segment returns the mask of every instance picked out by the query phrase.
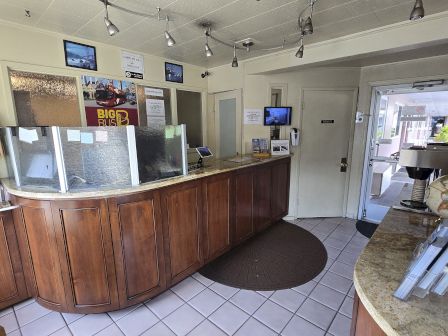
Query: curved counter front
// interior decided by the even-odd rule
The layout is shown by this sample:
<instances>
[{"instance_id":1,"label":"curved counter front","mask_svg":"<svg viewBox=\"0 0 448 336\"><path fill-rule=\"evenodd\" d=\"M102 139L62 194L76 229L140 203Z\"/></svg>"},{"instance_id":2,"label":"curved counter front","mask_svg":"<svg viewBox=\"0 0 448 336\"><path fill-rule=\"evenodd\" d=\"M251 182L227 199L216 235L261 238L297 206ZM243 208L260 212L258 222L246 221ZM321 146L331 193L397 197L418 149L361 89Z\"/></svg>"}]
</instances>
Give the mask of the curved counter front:
<instances>
[{"instance_id":1,"label":"curved counter front","mask_svg":"<svg viewBox=\"0 0 448 336\"><path fill-rule=\"evenodd\" d=\"M288 210L290 162L290 156L255 161L245 165L221 161L211 167L190 175L127 189L78 193L56 194L17 190L4 183L12 203L20 206L12 212L21 254L25 257L24 270L27 286L40 304L50 309L62 312L83 313L96 313L116 310L148 300L196 271L205 264L286 215Z\"/></svg>"},{"instance_id":2,"label":"curved counter front","mask_svg":"<svg viewBox=\"0 0 448 336\"><path fill-rule=\"evenodd\" d=\"M411 261L413 252L418 243L425 240L435 227L436 217L391 209L376 231L358 260L354 271L354 283L357 295L355 302L352 330L352 335L427 336L439 336L448 335L448 296L442 297L432 294L422 300L412 295L406 303L393 297L393 293L397 288L403 277Z\"/></svg>"}]
</instances>

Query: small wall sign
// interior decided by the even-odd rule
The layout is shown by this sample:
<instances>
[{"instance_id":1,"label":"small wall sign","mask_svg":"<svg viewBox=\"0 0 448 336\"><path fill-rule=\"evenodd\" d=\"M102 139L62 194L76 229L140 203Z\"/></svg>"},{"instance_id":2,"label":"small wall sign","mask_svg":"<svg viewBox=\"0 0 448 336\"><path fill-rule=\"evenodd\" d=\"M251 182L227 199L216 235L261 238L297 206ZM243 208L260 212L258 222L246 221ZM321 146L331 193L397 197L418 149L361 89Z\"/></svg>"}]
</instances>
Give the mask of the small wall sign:
<instances>
[{"instance_id":1,"label":"small wall sign","mask_svg":"<svg viewBox=\"0 0 448 336\"><path fill-rule=\"evenodd\" d=\"M321 120L321 123L324 124L333 124L336 122L333 120Z\"/></svg>"}]
</instances>

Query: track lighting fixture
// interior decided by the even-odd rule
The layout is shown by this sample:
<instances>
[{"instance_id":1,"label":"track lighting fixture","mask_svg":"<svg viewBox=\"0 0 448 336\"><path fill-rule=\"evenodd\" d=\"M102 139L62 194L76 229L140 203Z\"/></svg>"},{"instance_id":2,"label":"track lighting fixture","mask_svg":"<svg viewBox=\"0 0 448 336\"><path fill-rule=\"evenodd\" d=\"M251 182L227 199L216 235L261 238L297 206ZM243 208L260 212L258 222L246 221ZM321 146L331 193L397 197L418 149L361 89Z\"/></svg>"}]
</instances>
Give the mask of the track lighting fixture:
<instances>
[{"instance_id":1,"label":"track lighting fixture","mask_svg":"<svg viewBox=\"0 0 448 336\"><path fill-rule=\"evenodd\" d=\"M164 33L165 37L168 47L171 47L175 45L176 43L174 39L169 32L169 18L170 17L166 16L166 29Z\"/></svg>"},{"instance_id":2,"label":"track lighting fixture","mask_svg":"<svg viewBox=\"0 0 448 336\"><path fill-rule=\"evenodd\" d=\"M206 56L209 57L213 56L213 52L210 47L208 43L209 30L208 29L205 33L206 36L205 51Z\"/></svg>"},{"instance_id":3,"label":"track lighting fixture","mask_svg":"<svg viewBox=\"0 0 448 336\"><path fill-rule=\"evenodd\" d=\"M108 13L108 0L104 0L105 8L105 14L104 21L108 32L110 36L113 36L119 32L119 29L110 21Z\"/></svg>"},{"instance_id":4,"label":"track lighting fixture","mask_svg":"<svg viewBox=\"0 0 448 336\"><path fill-rule=\"evenodd\" d=\"M410 15L410 20L417 20L422 18L426 15L425 14L423 3L423 0L416 0L414 6Z\"/></svg>"},{"instance_id":5,"label":"track lighting fixture","mask_svg":"<svg viewBox=\"0 0 448 336\"><path fill-rule=\"evenodd\" d=\"M238 67L238 61L236 53L236 44L234 44L234 55L232 63L232 67L234 68Z\"/></svg>"},{"instance_id":6,"label":"track lighting fixture","mask_svg":"<svg viewBox=\"0 0 448 336\"><path fill-rule=\"evenodd\" d=\"M305 21L304 25L303 23L302 31L303 35L309 35L313 34L313 27L312 18L310 15Z\"/></svg>"},{"instance_id":7,"label":"track lighting fixture","mask_svg":"<svg viewBox=\"0 0 448 336\"><path fill-rule=\"evenodd\" d=\"M304 52L303 36L301 36L300 42L300 46L295 55L295 57L299 58L303 58Z\"/></svg>"}]
</instances>

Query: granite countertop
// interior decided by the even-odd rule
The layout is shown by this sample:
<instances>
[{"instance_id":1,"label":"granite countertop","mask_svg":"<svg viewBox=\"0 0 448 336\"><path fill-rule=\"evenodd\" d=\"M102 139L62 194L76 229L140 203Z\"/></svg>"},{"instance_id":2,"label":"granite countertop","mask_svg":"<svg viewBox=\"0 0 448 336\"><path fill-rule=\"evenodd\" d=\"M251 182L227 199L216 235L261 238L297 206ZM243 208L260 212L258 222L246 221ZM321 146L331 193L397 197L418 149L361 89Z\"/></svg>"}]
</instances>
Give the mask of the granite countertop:
<instances>
[{"instance_id":1,"label":"granite countertop","mask_svg":"<svg viewBox=\"0 0 448 336\"><path fill-rule=\"evenodd\" d=\"M405 303L391 296L400 283L412 257L413 252L419 242L423 242L436 226L435 221L437 217L391 209L376 231L358 260L354 272L354 283L359 298L371 316L387 335L414 336L439 336L448 335L448 296L442 297L432 294L423 299L412 296Z\"/></svg>"},{"instance_id":2,"label":"granite countertop","mask_svg":"<svg viewBox=\"0 0 448 336\"><path fill-rule=\"evenodd\" d=\"M253 158L249 156L250 160L241 162L234 162L226 160L215 160L207 161L205 167L191 172L187 175L170 178L142 184L137 186L111 189L73 192L63 193L35 188L31 189L27 188L17 188L12 180L8 179L2 179L1 181L5 189L9 194L24 198L45 200L66 199L94 198L103 197L110 197L129 194L161 188L218 174L258 165L290 157L291 155L273 156L269 158L261 159Z\"/></svg>"}]
</instances>

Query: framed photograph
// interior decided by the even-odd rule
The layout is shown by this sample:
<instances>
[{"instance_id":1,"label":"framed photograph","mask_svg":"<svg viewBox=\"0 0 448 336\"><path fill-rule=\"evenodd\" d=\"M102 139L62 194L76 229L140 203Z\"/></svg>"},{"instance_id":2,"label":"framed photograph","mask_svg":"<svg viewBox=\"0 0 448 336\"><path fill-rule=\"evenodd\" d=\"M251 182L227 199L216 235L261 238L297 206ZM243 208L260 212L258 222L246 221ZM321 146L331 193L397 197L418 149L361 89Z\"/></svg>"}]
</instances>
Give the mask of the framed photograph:
<instances>
[{"instance_id":1,"label":"framed photograph","mask_svg":"<svg viewBox=\"0 0 448 336\"><path fill-rule=\"evenodd\" d=\"M165 77L166 81L178 83L183 83L183 66L181 65L165 62Z\"/></svg>"},{"instance_id":2,"label":"framed photograph","mask_svg":"<svg viewBox=\"0 0 448 336\"><path fill-rule=\"evenodd\" d=\"M70 41L64 40L64 46L65 58L66 66L77 68L97 71L96 51L95 47L83 44Z\"/></svg>"},{"instance_id":3,"label":"framed photograph","mask_svg":"<svg viewBox=\"0 0 448 336\"><path fill-rule=\"evenodd\" d=\"M290 153L289 140L271 140L271 155L289 155Z\"/></svg>"}]
</instances>

